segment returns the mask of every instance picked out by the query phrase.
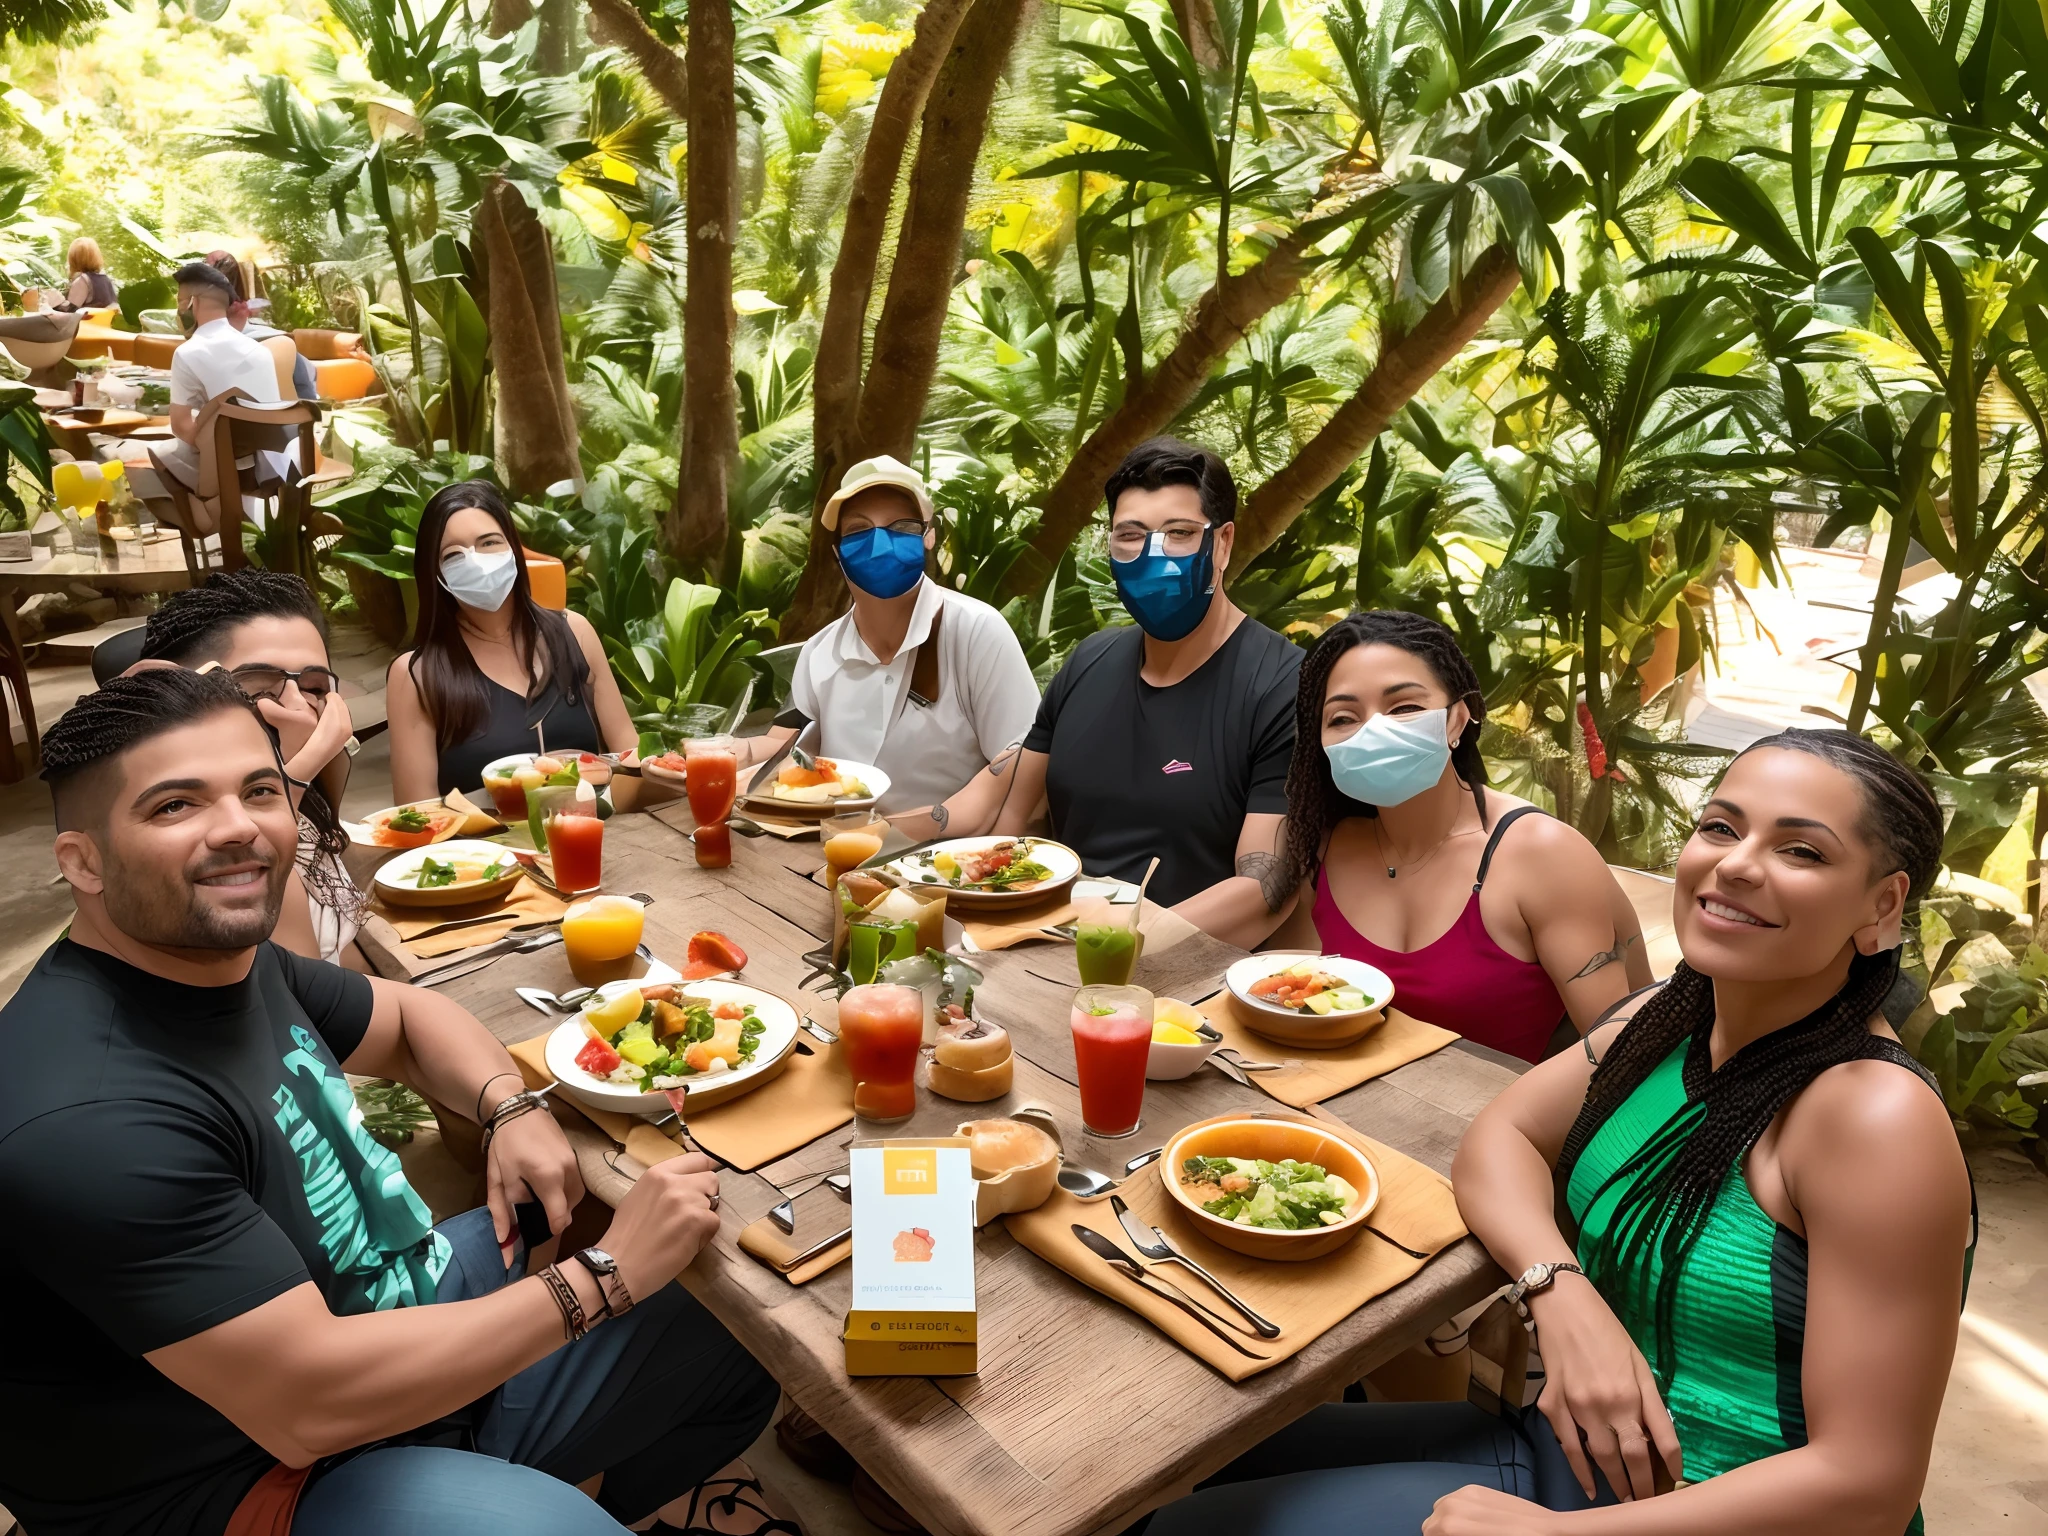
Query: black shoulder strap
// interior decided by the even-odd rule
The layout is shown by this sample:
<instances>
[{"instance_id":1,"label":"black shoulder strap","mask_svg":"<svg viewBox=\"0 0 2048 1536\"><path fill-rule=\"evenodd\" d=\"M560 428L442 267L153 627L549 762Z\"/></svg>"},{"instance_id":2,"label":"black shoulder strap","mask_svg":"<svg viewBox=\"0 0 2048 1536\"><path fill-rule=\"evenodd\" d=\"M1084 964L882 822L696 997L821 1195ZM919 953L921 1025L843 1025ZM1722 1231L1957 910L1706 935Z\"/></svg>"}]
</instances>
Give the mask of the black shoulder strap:
<instances>
[{"instance_id":1,"label":"black shoulder strap","mask_svg":"<svg viewBox=\"0 0 2048 1536\"><path fill-rule=\"evenodd\" d=\"M932 614L927 636L916 649L911 663L909 691L910 702L928 708L938 701L942 684L940 669L940 630L945 608L942 600Z\"/></svg>"},{"instance_id":2,"label":"black shoulder strap","mask_svg":"<svg viewBox=\"0 0 2048 1536\"><path fill-rule=\"evenodd\" d=\"M1520 818L1534 814L1544 814L1538 807L1525 805L1512 809L1497 822L1483 852L1473 887L1474 894L1480 891L1489 870L1491 861L1505 831Z\"/></svg>"}]
</instances>

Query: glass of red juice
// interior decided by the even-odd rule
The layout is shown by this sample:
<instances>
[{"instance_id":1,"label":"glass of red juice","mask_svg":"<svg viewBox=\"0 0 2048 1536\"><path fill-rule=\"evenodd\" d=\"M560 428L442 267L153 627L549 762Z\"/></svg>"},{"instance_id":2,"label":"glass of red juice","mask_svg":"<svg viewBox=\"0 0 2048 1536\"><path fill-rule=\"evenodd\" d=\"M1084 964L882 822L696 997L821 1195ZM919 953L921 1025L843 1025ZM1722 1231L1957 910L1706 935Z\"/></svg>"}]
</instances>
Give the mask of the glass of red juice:
<instances>
[{"instance_id":1,"label":"glass of red juice","mask_svg":"<svg viewBox=\"0 0 2048 1536\"><path fill-rule=\"evenodd\" d=\"M687 796L698 827L693 837L697 865L707 868L723 868L731 865L731 832L727 821L736 799L737 767L736 741L730 736L721 735L684 741Z\"/></svg>"},{"instance_id":2,"label":"glass of red juice","mask_svg":"<svg viewBox=\"0 0 2048 1536\"><path fill-rule=\"evenodd\" d=\"M1146 1069L1154 1017L1154 997L1147 989L1125 985L1097 985L1080 987L1074 999L1071 1021L1084 1128L1090 1135L1111 1139L1129 1136L1140 1128Z\"/></svg>"},{"instance_id":3,"label":"glass of red juice","mask_svg":"<svg viewBox=\"0 0 2048 1536\"><path fill-rule=\"evenodd\" d=\"M604 823L595 812L594 803L565 798L553 805L545 823L548 850L556 888L566 894L595 891L601 883L602 852Z\"/></svg>"},{"instance_id":4,"label":"glass of red juice","mask_svg":"<svg viewBox=\"0 0 2048 1536\"><path fill-rule=\"evenodd\" d=\"M854 1084L853 1104L856 1114L866 1120L887 1123L909 1119L915 1108L914 1076L923 1036L923 995L917 988L892 984L852 986L838 1001L838 1028Z\"/></svg>"}]
</instances>

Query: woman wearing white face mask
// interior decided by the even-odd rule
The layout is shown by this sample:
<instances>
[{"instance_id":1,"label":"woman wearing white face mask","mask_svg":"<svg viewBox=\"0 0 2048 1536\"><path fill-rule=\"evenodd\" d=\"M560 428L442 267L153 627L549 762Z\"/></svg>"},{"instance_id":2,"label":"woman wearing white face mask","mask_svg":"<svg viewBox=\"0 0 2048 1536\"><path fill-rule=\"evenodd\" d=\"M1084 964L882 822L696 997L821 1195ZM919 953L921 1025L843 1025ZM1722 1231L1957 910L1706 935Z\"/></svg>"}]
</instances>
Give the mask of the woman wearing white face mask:
<instances>
[{"instance_id":1,"label":"woman wearing white face mask","mask_svg":"<svg viewBox=\"0 0 2048 1536\"><path fill-rule=\"evenodd\" d=\"M398 657L389 671L387 697L395 804L419 801L456 789L477 791L486 762L544 747L550 752L629 752L638 740L594 628L579 614L548 611L533 600L513 521L499 492L483 481L448 485L429 500L421 515L415 559L419 606L414 649ZM629 809L640 780L621 777L614 787L614 802Z\"/></svg>"},{"instance_id":2,"label":"woman wearing white face mask","mask_svg":"<svg viewBox=\"0 0 2048 1536\"><path fill-rule=\"evenodd\" d=\"M1564 1018L1584 1033L1624 994L1652 980L1635 912L1597 852L1579 832L1513 796L1486 789L1477 743L1484 706L1473 669L1450 631L1432 620L1402 611L1351 614L1325 634L1302 667L1279 884L1310 914L1323 952L1365 961L1390 975L1403 1011L1529 1061L1539 1059Z\"/></svg>"}]
</instances>

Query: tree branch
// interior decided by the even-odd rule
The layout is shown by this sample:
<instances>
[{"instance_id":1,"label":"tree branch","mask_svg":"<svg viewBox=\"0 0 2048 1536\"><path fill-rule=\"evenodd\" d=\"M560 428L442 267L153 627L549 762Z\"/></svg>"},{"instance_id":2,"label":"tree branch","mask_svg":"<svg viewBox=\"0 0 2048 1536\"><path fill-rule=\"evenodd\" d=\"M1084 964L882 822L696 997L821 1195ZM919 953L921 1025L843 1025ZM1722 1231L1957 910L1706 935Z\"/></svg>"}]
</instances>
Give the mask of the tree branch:
<instances>
[{"instance_id":1,"label":"tree branch","mask_svg":"<svg viewBox=\"0 0 2048 1536\"><path fill-rule=\"evenodd\" d=\"M679 121L688 119L688 82L683 59L649 28L646 22L628 0L590 0L587 27L592 40L601 46L621 48L630 56L660 101Z\"/></svg>"},{"instance_id":2,"label":"tree branch","mask_svg":"<svg viewBox=\"0 0 2048 1536\"><path fill-rule=\"evenodd\" d=\"M978 0L958 32L926 106L884 308L876 328L871 360L861 389L855 441L862 456L886 452L904 459L910 454L929 396L960 251L970 191L994 98L1017 35L1027 0Z\"/></svg>"},{"instance_id":3,"label":"tree branch","mask_svg":"<svg viewBox=\"0 0 2048 1536\"><path fill-rule=\"evenodd\" d=\"M1355 463L1393 416L1470 341L1521 281L1513 249L1500 243L1487 249L1461 278L1455 303L1448 293L1433 305L1411 331L1387 342L1361 386L1287 465L1255 491L1240 509L1230 575L1237 576L1287 528L1304 507Z\"/></svg>"}]
</instances>

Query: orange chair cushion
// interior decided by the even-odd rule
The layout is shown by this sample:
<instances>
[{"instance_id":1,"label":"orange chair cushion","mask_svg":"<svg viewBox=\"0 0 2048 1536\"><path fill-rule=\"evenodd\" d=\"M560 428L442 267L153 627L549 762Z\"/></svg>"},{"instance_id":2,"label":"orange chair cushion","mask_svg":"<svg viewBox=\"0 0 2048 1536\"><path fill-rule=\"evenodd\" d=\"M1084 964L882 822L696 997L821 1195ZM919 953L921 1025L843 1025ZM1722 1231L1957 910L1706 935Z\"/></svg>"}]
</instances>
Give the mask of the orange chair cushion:
<instances>
[{"instance_id":1,"label":"orange chair cushion","mask_svg":"<svg viewBox=\"0 0 2048 1536\"><path fill-rule=\"evenodd\" d=\"M376 370L370 362L355 356L331 359L310 359L315 377L316 392L321 399L340 401L356 400L364 397L376 383Z\"/></svg>"},{"instance_id":2,"label":"orange chair cushion","mask_svg":"<svg viewBox=\"0 0 2048 1536\"><path fill-rule=\"evenodd\" d=\"M183 342L183 337L176 337L145 333L134 336L133 346L133 361L140 365L163 369L170 368L172 354Z\"/></svg>"},{"instance_id":3,"label":"orange chair cushion","mask_svg":"<svg viewBox=\"0 0 2048 1536\"><path fill-rule=\"evenodd\" d=\"M542 607L560 611L566 609L566 573L563 563L558 559L521 548L534 601Z\"/></svg>"}]
</instances>

